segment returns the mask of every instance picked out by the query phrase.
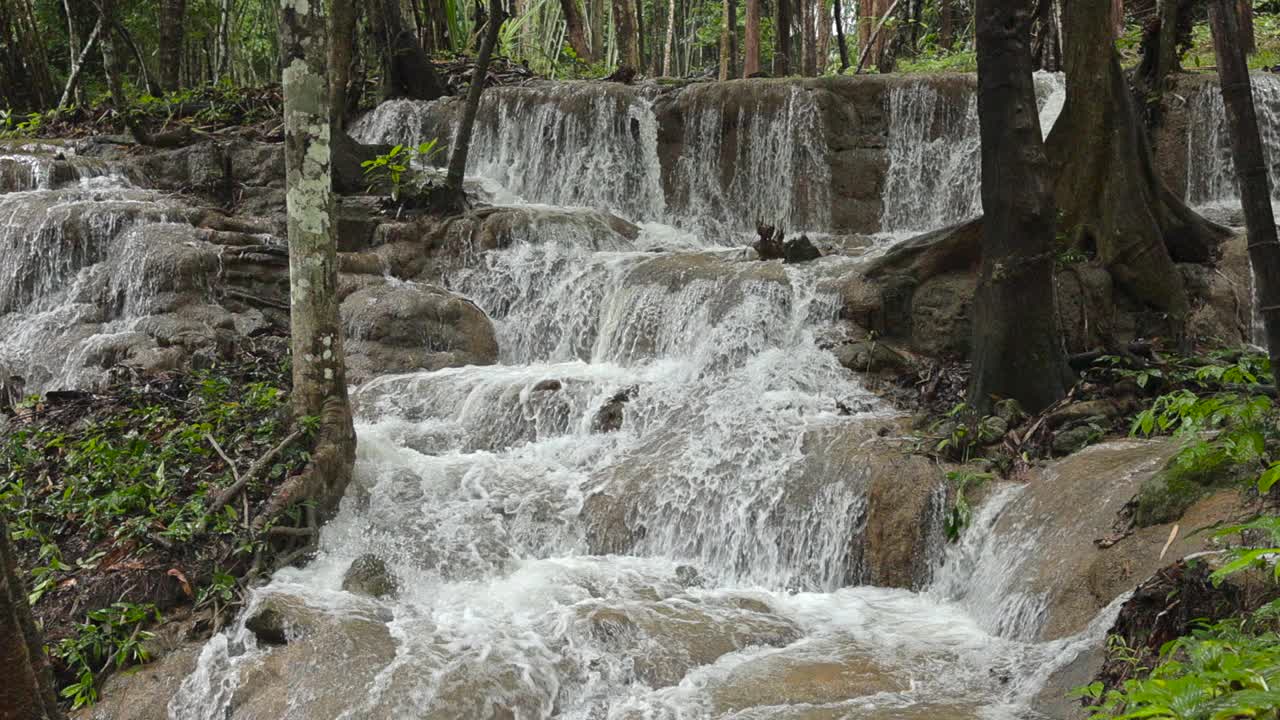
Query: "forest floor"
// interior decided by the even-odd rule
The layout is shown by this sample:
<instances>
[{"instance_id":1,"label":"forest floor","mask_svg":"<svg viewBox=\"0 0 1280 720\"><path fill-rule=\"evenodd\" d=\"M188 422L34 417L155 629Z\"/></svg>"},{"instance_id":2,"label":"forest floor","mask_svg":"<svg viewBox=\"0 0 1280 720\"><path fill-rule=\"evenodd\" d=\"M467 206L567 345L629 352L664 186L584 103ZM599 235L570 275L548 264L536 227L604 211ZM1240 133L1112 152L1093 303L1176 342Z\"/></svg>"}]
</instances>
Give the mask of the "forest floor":
<instances>
[{"instance_id":1,"label":"forest floor","mask_svg":"<svg viewBox=\"0 0 1280 720\"><path fill-rule=\"evenodd\" d=\"M248 521L277 486L303 468L308 458L305 427L296 433L289 405L290 376L285 337L262 337L231 360L142 380L125 375L100 392L56 392L0 408L0 499L16 543L20 567L29 574L34 615L42 627L64 697L75 705L91 703L101 680L112 671L150 658L161 650L152 643L153 627L182 619L188 636L211 635L239 601L239 589L274 560L307 544L307 537L251 536ZM228 490L246 479L242 493Z\"/></svg>"}]
</instances>

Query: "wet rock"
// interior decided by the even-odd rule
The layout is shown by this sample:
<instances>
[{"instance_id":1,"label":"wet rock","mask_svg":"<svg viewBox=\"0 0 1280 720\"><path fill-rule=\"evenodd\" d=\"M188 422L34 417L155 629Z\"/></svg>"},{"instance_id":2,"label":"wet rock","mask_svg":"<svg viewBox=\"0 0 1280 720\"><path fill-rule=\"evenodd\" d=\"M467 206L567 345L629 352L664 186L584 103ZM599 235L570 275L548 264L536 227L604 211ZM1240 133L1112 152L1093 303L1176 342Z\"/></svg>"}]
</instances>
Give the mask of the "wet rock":
<instances>
[{"instance_id":1,"label":"wet rock","mask_svg":"<svg viewBox=\"0 0 1280 720\"><path fill-rule=\"evenodd\" d=\"M1086 418L1084 422L1061 430L1054 435L1052 442L1052 451L1058 455L1066 455L1076 452L1091 443L1101 438L1103 432L1101 423L1105 423L1105 418L1098 416Z\"/></svg>"},{"instance_id":2,"label":"wet rock","mask_svg":"<svg viewBox=\"0 0 1280 720\"><path fill-rule=\"evenodd\" d=\"M976 286L975 276L967 274L945 274L930 278L922 283L915 291L911 299L911 346L913 350L932 357L967 357L971 336L971 307Z\"/></svg>"},{"instance_id":3,"label":"wet rock","mask_svg":"<svg viewBox=\"0 0 1280 720\"><path fill-rule=\"evenodd\" d=\"M372 554L364 554L355 559L343 577L342 590L375 598L381 598L397 594L399 587L399 581L383 560Z\"/></svg>"},{"instance_id":4,"label":"wet rock","mask_svg":"<svg viewBox=\"0 0 1280 720\"><path fill-rule=\"evenodd\" d=\"M632 602L616 605L604 602L583 606L580 612L588 634L607 645L610 651L630 658L636 677L651 687L657 688L678 684L691 669L712 663L724 655L752 646L786 646L802 636L797 625L764 607L742 608L734 601L713 600L699 601L683 595L660 600Z\"/></svg>"},{"instance_id":5,"label":"wet rock","mask_svg":"<svg viewBox=\"0 0 1280 720\"><path fill-rule=\"evenodd\" d=\"M539 382L532 387L531 392L556 392L562 389L562 382L557 379L548 379Z\"/></svg>"},{"instance_id":6,"label":"wet rock","mask_svg":"<svg viewBox=\"0 0 1280 720\"><path fill-rule=\"evenodd\" d=\"M911 365L909 359L883 342L868 339L847 342L837 346L834 352L841 365L856 372L876 372L895 373L909 369Z\"/></svg>"},{"instance_id":7,"label":"wet rock","mask_svg":"<svg viewBox=\"0 0 1280 720\"><path fill-rule=\"evenodd\" d=\"M907 680L868 657L845 653L819 659L799 653L782 652L750 660L736 667L722 680L717 681L709 688L711 700L717 716L757 707L796 705L822 705L881 693L900 692L908 689Z\"/></svg>"},{"instance_id":8,"label":"wet rock","mask_svg":"<svg viewBox=\"0 0 1280 720\"><path fill-rule=\"evenodd\" d=\"M607 433L621 429L624 420L625 406L635 395L638 391L638 386L630 386L612 396L597 412L593 422L593 428L596 432Z\"/></svg>"},{"instance_id":9,"label":"wet rock","mask_svg":"<svg viewBox=\"0 0 1280 720\"><path fill-rule=\"evenodd\" d=\"M693 587L699 587L703 585L703 580L696 568L688 565L681 565L676 568L676 580L679 585L686 588Z\"/></svg>"},{"instance_id":10,"label":"wet rock","mask_svg":"<svg viewBox=\"0 0 1280 720\"><path fill-rule=\"evenodd\" d=\"M184 679L195 669L203 644L195 642L174 650L148 664L110 675L99 690L99 701L92 706L71 714L76 720L169 720L168 706L170 701L178 692Z\"/></svg>"},{"instance_id":11,"label":"wet rock","mask_svg":"<svg viewBox=\"0 0 1280 720\"><path fill-rule=\"evenodd\" d=\"M349 380L355 384L377 375L422 369L429 370L466 365L487 365L496 361L498 349L492 324L482 310L464 299L436 286L414 283L386 283L373 285L353 292L341 304L341 315L349 340L346 346Z\"/></svg>"},{"instance_id":12,"label":"wet rock","mask_svg":"<svg viewBox=\"0 0 1280 720\"><path fill-rule=\"evenodd\" d=\"M805 234L799 237L788 240L783 244L783 257L784 263L801 263L811 261L819 258L823 255Z\"/></svg>"},{"instance_id":13,"label":"wet rock","mask_svg":"<svg viewBox=\"0 0 1280 720\"><path fill-rule=\"evenodd\" d=\"M775 260L782 259L786 256L784 233L782 229L766 225L762 225L757 228L758 239L752 246L760 260Z\"/></svg>"},{"instance_id":14,"label":"wet rock","mask_svg":"<svg viewBox=\"0 0 1280 720\"><path fill-rule=\"evenodd\" d=\"M1017 400L1011 398L998 401L994 405L993 410L993 414L1005 421L1007 427L1015 427L1021 423L1026 417L1025 413L1021 407Z\"/></svg>"},{"instance_id":15,"label":"wet rock","mask_svg":"<svg viewBox=\"0 0 1280 720\"><path fill-rule=\"evenodd\" d=\"M1009 429L1009 424L1004 418L998 415L993 415L982 418L978 424L978 438L981 443L991 443L996 442L1006 435Z\"/></svg>"}]
</instances>

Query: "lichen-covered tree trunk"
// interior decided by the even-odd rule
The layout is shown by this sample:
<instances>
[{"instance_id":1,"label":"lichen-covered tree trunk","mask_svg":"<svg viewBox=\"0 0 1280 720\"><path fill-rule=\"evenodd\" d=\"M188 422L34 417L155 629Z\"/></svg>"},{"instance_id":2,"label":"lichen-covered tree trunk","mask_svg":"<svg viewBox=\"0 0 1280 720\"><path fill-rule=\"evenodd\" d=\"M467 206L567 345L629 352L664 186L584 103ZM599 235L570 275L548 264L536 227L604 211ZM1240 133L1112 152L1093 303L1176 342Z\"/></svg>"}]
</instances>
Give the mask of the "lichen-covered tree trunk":
<instances>
[{"instance_id":1,"label":"lichen-covered tree trunk","mask_svg":"<svg viewBox=\"0 0 1280 720\"><path fill-rule=\"evenodd\" d=\"M327 77L326 19L322 4L311 0L281 0L280 41L285 124L286 187L291 293L292 406L298 418L319 417L319 428L310 464L304 472L278 489L254 523L259 527L291 505L304 500L314 502L322 516L334 511L350 479L354 459L355 439L346 387L343 339L339 315L335 205L332 188L330 89Z\"/></svg>"},{"instance_id":2,"label":"lichen-covered tree trunk","mask_svg":"<svg viewBox=\"0 0 1280 720\"><path fill-rule=\"evenodd\" d=\"M1210 260L1222 235L1219 229L1186 207L1156 176L1148 139L1136 111L1116 52L1112 47L1113 28L1111 12L1101 12L1093 0L1069 0L1064 13L1066 101L1046 145L1055 176L1055 195L1061 215L1061 229L1075 245L1093 253L1110 272L1117 286L1134 299L1169 316L1173 330L1178 331L1188 311L1188 296L1174 262Z\"/></svg>"},{"instance_id":3,"label":"lichen-covered tree trunk","mask_svg":"<svg viewBox=\"0 0 1280 720\"><path fill-rule=\"evenodd\" d=\"M677 0L669 0L668 7L668 21L664 46L662 72L663 76L673 77L678 74L674 65L674 43L676 35L676 27L678 18L677 7Z\"/></svg>"},{"instance_id":4,"label":"lichen-covered tree trunk","mask_svg":"<svg viewBox=\"0 0 1280 720\"><path fill-rule=\"evenodd\" d=\"M162 89L166 91L176 91L180 85L186 4L186 0L160 0L159 5L158 42L159 80Z\"/></svg>"},{"instance_id":5,"label":"lichen-covered tree trunk","mask_svg":"<svg viewBox=\"0 0 1280 720\"><path fill-rule=\"evenodd\" d=\"M1069 372L1056 310L1053 279L1055 212L1048 165L1038 121L1030 44L1032 12L1027 0L978 0L977 11L978 104L982 153L982 256L974 306L970 404L979 412L987 412L994 398L1012 398L1033 413L1063 398L1069 383Z\"/></svg>"},{"instance_id":6,"label":"lichen-covered tree trunk","mask_svg":"<svg viewBox=\"0 0 1280 720\"><path fill-rule=\"evenodd\" d=\"M1277 234L1264 146L1261 140L1247 64L1241 13L1235 0L1210 0L1210 16L1228 128L1247 228L1249 253L1266 332L1268 349L1273 367L1280 367L1280 243Z\"/></svg>"},{"instance_id":7,"label":"lichen-covered tree trunk","mask_svg":"<svg viewBox=\"0 0 1280 720\"><path fill-rule=\"evenodd\" d=\"M27 602L27 591L17 567L14 551L9 539L9 529L4 517L0 515L0 674L0 720L61 720L63 714L57 702L51 670Z\"/></svg>"}]
</instances>

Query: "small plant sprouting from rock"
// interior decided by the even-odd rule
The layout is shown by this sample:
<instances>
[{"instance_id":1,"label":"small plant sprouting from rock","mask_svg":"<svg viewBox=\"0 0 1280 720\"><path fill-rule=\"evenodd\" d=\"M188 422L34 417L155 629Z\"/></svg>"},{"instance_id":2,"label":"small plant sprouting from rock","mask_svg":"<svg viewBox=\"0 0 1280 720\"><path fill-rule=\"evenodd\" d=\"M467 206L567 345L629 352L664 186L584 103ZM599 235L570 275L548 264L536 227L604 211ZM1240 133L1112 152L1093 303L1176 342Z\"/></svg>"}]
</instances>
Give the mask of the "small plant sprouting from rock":
<instances>
[{"instance_id":1,"label":"small plant sprouting from rock","mask_svg":"<svg viewBox=\"0 0 1280 720\"><path fill-rule=\"evenodd\" d=\"M361 163L365 176L370 182L369 189L384 183L390 187L392 201L399 201L404 184L405 175L409 172L414 161L425 162L441 151L436 138L416 146L396 145L388 152Z\"/></svg>"}]
</instances>

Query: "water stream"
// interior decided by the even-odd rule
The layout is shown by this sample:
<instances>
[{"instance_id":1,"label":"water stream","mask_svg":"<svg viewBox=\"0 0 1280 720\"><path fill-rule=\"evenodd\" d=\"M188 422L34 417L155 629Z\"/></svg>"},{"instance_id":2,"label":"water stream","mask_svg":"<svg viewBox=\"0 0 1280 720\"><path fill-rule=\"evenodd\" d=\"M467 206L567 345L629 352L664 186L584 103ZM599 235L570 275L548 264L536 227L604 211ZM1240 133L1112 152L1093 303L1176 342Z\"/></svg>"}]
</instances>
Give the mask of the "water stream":
<instances>
[{"instance_id":1,"label":"water stream","mask_svg":"<svg viewBox=\"0 0 1280 720\"><path fill-rule=\"evenodd\" d=\"M243 621L211 641L170 706L170 717L634 719L649 718L1025 718L1047 674L1099 639L1111 619L1107 611L1077 638L1038 641L1042 602L1016 585L1015 538L993 539L996 514L1019 497L1017 486L999 491L961 545L947 547L941 537L941 485L924 517L934 572L914 591L861 586L871 456L899 430L898 419L822 345L837 330L838 282L859 259L834 255L799 267L751 260L728 219L774 204L774 218L821 229L825 217L804 208L829 207L824 182L760 189L748 181L813 161L812 148L781 149L767 138L779 130L746 112L733 122L753 149L736 160L753 168L751 176L697 189L692 180L722 162L715 131L734 110L713 107L691 121L679 166L690 183L664 188L645 140L654 132L648 98L634 94L550 101L546 91L511 90L486 96L501 124L481 130L476 178L509 201L595 207L645 221L636 240L560 232L485 254L447 279L450 287L475 301L495 320L502 363L379 378L354 391L360 440L355 480L338 516L323 529L319 554L306 568L283 570L254 595L253 607L306 605L326 629L283 648L260 645ZM359 127L366 140L422 141L439 107L388 105ZM344 572L366 553L384 559L399 579L400 594L379 601L342 591ZM803 97L780 98L789 139L819 122ZM286 675L288 691L268 697L254 689L273 673ZM542 155L528 144L536 138L558 137L564 152ZM601 408L612 406L621 427L602 427Z\"/></svg>"}]
</instances>

